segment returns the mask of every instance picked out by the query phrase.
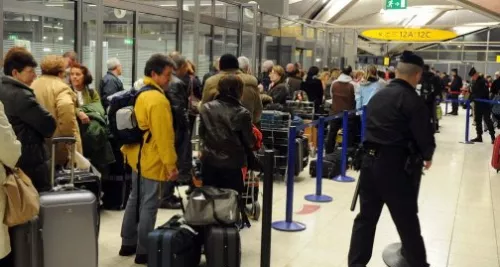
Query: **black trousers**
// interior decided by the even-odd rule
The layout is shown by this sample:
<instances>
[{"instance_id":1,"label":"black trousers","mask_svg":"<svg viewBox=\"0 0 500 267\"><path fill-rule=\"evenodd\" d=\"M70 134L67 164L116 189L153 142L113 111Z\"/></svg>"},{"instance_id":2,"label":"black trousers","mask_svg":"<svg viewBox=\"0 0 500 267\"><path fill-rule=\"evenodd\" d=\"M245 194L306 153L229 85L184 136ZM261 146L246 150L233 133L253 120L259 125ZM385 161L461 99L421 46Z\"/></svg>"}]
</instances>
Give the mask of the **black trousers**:
<instances>
[{"instance_id":1,"label":"black trousers","mask_svg":"<svg viewBox=\"0 0 500 267\"><path fill-rule=\"evenodd\" d=\"M458 100L459 96L460 95L454 94L450 94L448 98L452 100L453 100L452 105L452 113L458 113L459 103L455 100Z\"/></svg>"},{"instance_id":2,"label":"black trousers","mask_svg":"<svg viewBox=\"0 0 500 267\"><path fill-rule=\"evenodd\" d=\"M330 154L334 152L336 141L338 131L343 127L343 118L339 118L329 122L329 129L325 146L324 146L326 154ZM348 118L348 132L343 131L343 137L347 135L348 141L348 147L351 147L355 141L356 137L360 132L360 127L361 121L360 116L352 116Z\"/></svg>"},{"instance_id":3,"label":"black trousers","mask_svg":"<svg viewBox=\"0 0 500 267\"><path fill-rule=\"evenodd\" d=\"M378 149L376 156L365 155L363 161L360 177L360 211L354 222L348 259L349 267L366 267L371 258L376 228L384 204L388 206L389 211L398 231L406 258L412 267L427 267L425 244L422 237L418 215L418 206L417 201L419 184L421 173L414 173L413 178L404 170L408 154L403 148L385 148Z\"/></svg>"},{"instance_id":4,"label":"black trousers","mask_svg":"<svg viewBox=\"0 0 500 267\"><path fill-rule=\"evenodd\" d=\"M324 147L325 149L326 154L330 154L333 153L335 147L336 141L336 139L338 132L342 127L342 123L343 119L339 118L340 119L335 119L329 122L329 128L328 132L327 141Z\"/></svg>"},{"instance_id":5,"label":"black trousers","mask_svg":"<svg viewBox=\"0 0 500 267\"><path fill-rule=\"evenodd\" d=\"M474 116L476 131L478 137L481 137L483 133L483 119L485 123L492 138L494 138L495 134L495 129L494 131L493 123L491 117L491 107L488 103L483 103L475 102L474 107Z\"/></svg>"}]
</instances>

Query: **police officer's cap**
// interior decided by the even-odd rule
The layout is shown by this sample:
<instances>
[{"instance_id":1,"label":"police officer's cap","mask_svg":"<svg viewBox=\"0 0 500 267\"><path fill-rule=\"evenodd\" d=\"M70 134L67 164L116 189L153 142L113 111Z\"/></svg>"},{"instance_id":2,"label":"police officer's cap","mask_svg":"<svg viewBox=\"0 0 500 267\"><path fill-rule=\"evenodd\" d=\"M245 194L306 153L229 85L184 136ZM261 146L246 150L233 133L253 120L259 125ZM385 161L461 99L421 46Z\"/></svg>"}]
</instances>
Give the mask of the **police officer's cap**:
<instances>
[{"instance_id":1,"label":"police officer's cap","mask_svg":"<svg viewBox=\"0 0 500 267\"><path fill-rule=\"evenodd\" d=\"M410 51L404 51L400 58L400 62L414 65L418 66L422 68L424 65L424 61L421 57Z\"/></svg>"},{"instance_id":2,"label":"police officer's cap","mask_svg":"<svg viewBox=\"0 0 500 267\"><path fill-rule=\"evenodd\" d=\"M477 72L475 68L473 67L472 67L468 74L470 77L474 76Z\"/></svg>"}]
</instances>

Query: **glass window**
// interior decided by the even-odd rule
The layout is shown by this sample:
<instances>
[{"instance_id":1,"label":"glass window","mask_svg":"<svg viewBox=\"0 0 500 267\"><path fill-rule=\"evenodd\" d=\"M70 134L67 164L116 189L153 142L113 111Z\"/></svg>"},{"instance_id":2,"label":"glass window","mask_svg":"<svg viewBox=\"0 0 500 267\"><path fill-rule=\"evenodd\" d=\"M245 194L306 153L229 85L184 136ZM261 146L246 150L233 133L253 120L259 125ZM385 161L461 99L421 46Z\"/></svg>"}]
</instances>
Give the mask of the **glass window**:
<instances>
[{"instance_id":1,"label":"glass window","mask_svg":"<svg viewBox=\"0 0 500 267\"><path fill-rule=\"evenodd\" d=\"M262 62L268 60L272 60L276 63L278 63L278 57L279 59L278 50L278 39L281 35L279 24L279 18L274 16L267 15L263 15L262 29L266 35L262 36L262 47L261 56Z\"/></svg>"},{"instance_id":2,"label":"glass window","mask_svg":"<svg viewBox=\"0 0 500 267\"><path fill-rule=\"evenodd\" d=\"M236 56L237 56L238 52L238 30L232 29L226 29L226 37L225 44L226 46L225 53L230 53Z\"/></svg>"},{"instance_id":3,"label":"glass window","mask_svg":"<svg viewBox=\"0 0 500 267\"><path fill-rule=\"evenodd\" d=\"M212 16L212 9L213 11L212 5L212 1L210 0L204 0L200 1L200 14L211 16ZM183 10L185 11L194 12L194 10L195 2L192 0L185 0L183 4Z\"/></svg>"},{"instance_id":4,"label":"glass window","mask_svg":"<svg viewBox=\"0 0 500 267\"><path fill-rule=\"evenodd\" d=\"M110 58L118 58L122 65L122 73L121 78L125 89L126 88L131 88L133 82L132 71L132 67L134 63L133 56L133 49L135 41L133 37L133 12L125 10L107 7L102 8L104 12L103 23L103 61L102 66L104 75L107 71L106 61Z\"/></svg>"},{"instance_id":5,"label":"glass window","mask_svg":"<svg viewBox=\"0 0 500 267\"><path fill-rule=\"evenodd\" d=\"M324 67L326 64L326 62L323 62L324 58L325 48L324 49L325 39L326 32L323 30L318 30L317 33L317 38L315 56L315 65L319 66L320 67Z\"/></svg>"},{"instance_id":6,"label":"glass window","mask_svg":"<svg viewBox=\"0 0 500 267\"><path fill-rule=\"evenodd\" d=\"M178 9L177 4L177 0L167 0L169 1L161 0L136 0L142 3L141 4L153 5L162 7L168 9L172 10L176 10Z\"/></svg>"},{"instance_id":7,"label":"glass window","mask_svg":"<svg viewBox=\"0 0 500 267\"><path fill-rule=\"evenodd\" d=\"M136 78L142 78L146 62L153 53L168 53L176 50L176 38L177 20L175 19L140 13L139 15L138 30L137 29L138 46L137 73Z\"/></svg>"},{"instance_id":8,"label":"glass window","mask_svg":"<svg viewBox=\"0 0 500 267\"><path fill-rule=\"evenodd\" d=\"M4 2L4 13L2 14L4 19L3 44L3 53L5 54L8 50L14 46L22 46L27 48L39 63L44 56L54 54L61 55L65 52L75 50L75 6L73 1L57 2L56 1L44 4L34 3L30 3L30 10L23 10L23 13L16 13L20 10L10 6L11 1ZM45 14L50 14L50 16L38 16L41 10L45 11ZM37 68L37 72L40 73L40 68Z\"/></svg>"},{"instance_id":9,"label":"glass window","mask_svg":"<svg viewBox=\"0 0 500 267\"><path fill-rule=\"evenodd\" d=\"M206 24L200 24L199 34L198 55L199 56L197 69L198 75L202 76L206 73L208 73L211 68L212 63L211 60L211 51L212 41L211 26Z\"/></svg>"},{"instance_id":10,"label":"glass window","mask_svg":"<svg viewBox=\"0 0 500 267\"><path fill-rule=\"evenodd\" d=\"M220 27L214 27L214 31L213 50L213 56L217 58L218 57L222 56L225 52L225 39L224 41L225 35L225 29Z\"/></svg>"},{"instance_id":11,"label":"glass window","mask_svg":"<svg viewBox=\"0 0 500 267\"><path fill-rule=\"evenodd\" d=\"M260 16L257 16L257 18L255 18L255 13L254 15L253 9L244 7L246 8L243 8L243 23L249 25L253 25L254 18L255 19L257 19L260 23Z\"/></svg>"},{"instance_id":12,"label":"glass window","mask_svg":"<svg viewBox=\"0 0 500 267\"><path fill-rule=\"evenodd\" d=\"M239 22L240 20L240 10L239 6L228 4L227 3L226 8L227 20Z\"/></svg>"},{"instance_id":13,"label":"glass window","mask_svg":"<svg viewBox=\"0 0 500 267\"><path fill-rule=\"evenodd\" d=\"M82 55L82 63L89 69L94 77L96 73L96 66L95 62L96 58L96 47L97 29L96 25L97 21L97 9L96 5L90 4L84 4L83 9L82 41L83 50ZM96 79L93 79L93 83L89 86L92 88L96 88L95 83Z\"/></svg>"},{"instance_id":14,"label":"glass window","mask_svg":"<svg viewBox=\"0 0 500 267\"><path fill-rule=\"evenodd\" d=\"M182 37L182 53L187 59L192 60L193 60L193 46L194 40L193 33L194 31L193 26L193 22L184 20L183 22Z\"/></svg>"},{"instance_id":15,"label":"glass window","mask_svg":"<svg viewBox=\"0 0 500 267\"><path fill-rule=\"evenodd\" d=\"M252 43L253 35L251 32L247 32L243 31L242 34L242 40L241 55L250 58L252 55Z\"/></svg>"},{"instance_id":16,"label":"glass window","mask_svg":"<svg viewBox=\"0 0 500 267\"><path fill-rule=\"evenodd\" d=\"M457 45L439 45L439 60L462 60L462 48Z\"/></svg>"},{"instance_id":17,"label":"glass window","mask_svg":"<svg viewBox=\"0 0 500 267\"><path fill-rule=\"evenodd\" d=\"M215 1L215 17L226 19L227 17L227 4L223 2L219 1Z\"/></svg>"}]
</instances>

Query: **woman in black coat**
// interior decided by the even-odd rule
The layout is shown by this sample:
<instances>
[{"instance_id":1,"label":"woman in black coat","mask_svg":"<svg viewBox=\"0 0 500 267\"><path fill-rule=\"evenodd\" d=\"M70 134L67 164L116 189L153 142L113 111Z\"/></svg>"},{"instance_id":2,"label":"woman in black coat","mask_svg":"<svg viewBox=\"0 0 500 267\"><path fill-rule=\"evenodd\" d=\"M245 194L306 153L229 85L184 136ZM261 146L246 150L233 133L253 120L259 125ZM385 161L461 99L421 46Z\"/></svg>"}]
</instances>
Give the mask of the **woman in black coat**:
<instances>
[{"instance_id":1,"label":"woman in black coat","mask_svg":"<svg viewBox=\"0 0 500 267\"><path fill-rule=\"evenodd\" d=\"M309 69L305 82L302 83L302 90L306 92L308 96L309 101L314 102L315 108L315 113L319 112L320 107L323 101L324 90L323 89L323 85L321 81L318 77L319 72L319 68L315 66L313 66Z\"/></svg>"},{"instance_id":2,"label":"woman in black coat","mask_svg":"<svg viewBox=\"0 0 500 267\"><path fill-rule=\"evenodd\" d=\"M15 132L18 139L22 145L22 154L16 166L21 169L30 177L35 187L39 191L47 191L51 189L49 167L49 157L45 147L45 138L51 138L56 128L56 122L52 115L37 102L33 90L29 87L36 77L35 69L37 64L30 52L23 48L19 47L14 47L9 50L4 59L4 76L1 77L0 101L4 104L7 117Z\"/></svg>"},{"instance_id":3,"label":"woman in black coat","mask_svg":"<svg viewBox=\"0 0 500 267\"><path fill-rule=\"evenodd\" d=\"M273 103L278 104L285 106L288 96L288 89L286 83L286 78L284 69L278 65L274 65L271 72L269 75L271 82L270 88L267 94L273 98Z\"/></svg>"}]
</instances>

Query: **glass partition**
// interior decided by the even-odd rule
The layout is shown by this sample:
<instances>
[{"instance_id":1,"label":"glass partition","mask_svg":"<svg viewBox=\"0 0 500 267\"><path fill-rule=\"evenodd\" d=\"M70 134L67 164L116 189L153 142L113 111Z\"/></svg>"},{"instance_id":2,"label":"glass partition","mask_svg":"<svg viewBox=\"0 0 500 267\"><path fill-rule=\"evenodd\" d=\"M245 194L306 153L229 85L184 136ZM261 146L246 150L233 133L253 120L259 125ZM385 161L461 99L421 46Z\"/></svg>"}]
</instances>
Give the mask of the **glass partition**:
<instances>
[{"instance_id":1,"label":"glass partition","mask_svg":"<svg viewBox=\"0 0 500 267\"><path fill-rule=\"evenodd\" d=\"M279 60L279 39L281 35L279 24L279 18L271 15L264 14L262 20L262 27L265 35L262 36L262 47L261 56L262 62L268 60L272 60L277 64Z\"/></svg>"},{"instance_id":2,"label":"glass partition","mask_svg":"<svg viewBox=\"0 0 500 267\"><path fill-rule=\"evenodd\" d=\"M4 13L2 15L4 20L3 31L3 51L4 55L12 46L22 46L28 49L39 63L44 56L56 54L61 55L65 52L75 50L75 5L73 1L67 1L51 5L38 3L32 3L30 9L20 10L9 4L14 2L13 0L4 3ZM41 10L46 16L38 16ZM37 68L37 73L40 73L40 68Z\"/></svg>"},{"instance_id":3,"label":"glass partition","mask_svg":"<svg viewBox=\"0 0 500 267\"><path fill-rule=\"evenodd\" d=\"M198 57L199 57L197 69L198 69L198 74L200 77L206 73L208 73L212 64L213 56L212 58L211 52L213 40L212 38L211 29L212 26L204 24L200 24L199 31Z\"/></svg>"},{"instance_id":4,"label":"glass partition","mask_svg":"<svg viewBox=\"0 0 500 267\"><path fill-rule=\"evenodd\" d=\"M213 46L213 55L216 59L217 58L221 56L225 53L225 29L221 27L214 27Z\"/></svg>"},{"instance_id":5,"label":"glass partition","mask_svg":"<svg viewBox=\"0 0 500 267\"><path fill-rule=\"evenodd\" d=\"M236 56L238 56L238 47L239 49L238 40L238 30L232 29L226 29L226 33L225 44L226 48L225 49L225 53L230 53Z\"/></svg>"},{"instance_id":6,"label":"glass partition","mask_svg":"<svg viewBox=\"0 0 500 267\"><path fill-rule=\"evenodd\" d=\"M137 34L138 42L137 72L136 77L137 79L143 77L143 72L146 62L152 54L159 53L168 53L176 50L176 44L177 20L148 14L140 13L139 17Z\"/></svg>"},{"instance_id":7,"label":"glass partition","mask_svg":"<svg viewBox=\"0 0 500 267\"><path fill-rule=\"evenodd\" d=\"M133 56L134 41L133 34L133 12L127 10L104 7L103 10L104 15L103 20L103 57L102 66L103 74L107 73L107 68L106 63L109 58L118 58L122 65L122 74L120 78L123 82L124 88L131 88L133 82L132 71L132 67L134 63Z\"/></svg>"},{"instance_id":8,"label":"glass partition","mask_svg":"<svg viewBox=\"0 0 500 267\"><path fill-rule=\"evenodd\" d=\"M93 76L96 74L96 50L97 28L97 7L92 4L84 4L83 8L82 29L82 46L83 50L82 55L83 64L89 69ZM93 82L89 87L97 89L95 83L97 77L94 77Z\"/></svg>"}]
</instances>

